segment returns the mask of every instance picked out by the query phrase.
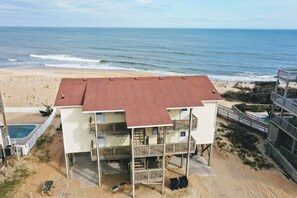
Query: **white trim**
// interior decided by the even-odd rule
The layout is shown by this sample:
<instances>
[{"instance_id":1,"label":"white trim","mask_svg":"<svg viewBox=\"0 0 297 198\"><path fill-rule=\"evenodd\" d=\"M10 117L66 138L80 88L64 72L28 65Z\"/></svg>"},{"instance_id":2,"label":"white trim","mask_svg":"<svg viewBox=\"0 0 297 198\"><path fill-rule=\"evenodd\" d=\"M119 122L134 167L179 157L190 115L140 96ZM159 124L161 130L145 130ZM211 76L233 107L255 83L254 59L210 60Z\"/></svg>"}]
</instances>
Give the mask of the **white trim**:
<instances>
[{"instance_id":1,"label":"white trim","mask_svg":"<svg viewBox=\"0 0 297 198\"><path fill-rule=\"evenodd\" d=\"M156 127L171 126L173 126L173 124L165 124L161 125L151 125L137 126L131 126L127 127L128 129L137 128L143 128Z\"/></svg>"},{"instance_id":2,"label":"white trim","mask_svg":"<svg viewBox=\"0 0 297 198\"><path fill-rule=\"evenodd\" d=\"M83 105L74 105L72 106L55 106L53 107L66 108L76 108L83 107Z\"/></svg>"},{"instance_id":3,"label":"white trim","mask_svg":"<svg viewBox=\"0 0 297 198\"><path fill-rule=\"evenodd\" d=\"M182 109L195 108L203 107L204 105L203 104L200 106L196 106L182 107L169 107L165 109L169 110Z\"/></svg>"},{"instance_id":4,"label":"white trim","mask_svg":"<svg viewBox=\"0 0 297 198\"><path fill-rule=\"evenodd\" d=\"M125 110L103 110L101 111L82 111L82 113L103 113L118 112L125 112Z\"/></svg>"},{"instance_id":5,"label":"white trim","mask_svg":"<svg viewBox=\"0 0 297 198\"><path fill-rule=\"evenodd\" d=\"M224 99L220 100L201 100L201 102L206 103L212 103L217 102L217 103L225 100L222 100Z\"/></svg>"}]
</instances>

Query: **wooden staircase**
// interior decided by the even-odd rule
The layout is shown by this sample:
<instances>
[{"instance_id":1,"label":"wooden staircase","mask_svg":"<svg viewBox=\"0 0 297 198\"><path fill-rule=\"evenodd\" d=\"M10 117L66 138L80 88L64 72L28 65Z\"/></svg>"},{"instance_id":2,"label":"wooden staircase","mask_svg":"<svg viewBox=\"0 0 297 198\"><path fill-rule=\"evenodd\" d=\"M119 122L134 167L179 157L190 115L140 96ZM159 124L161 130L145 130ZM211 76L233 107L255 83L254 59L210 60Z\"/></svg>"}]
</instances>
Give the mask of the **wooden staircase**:
<instances>
[{"instance_id":1,"label":"wooden staircase","mask_svg":"<svg viewBox=\"0 0 297 198\"><path fill-rule=\"evenodd\" d=\"M144 170L145 168L145 158L136 158L134 162L134 166L135 170Z\"/></svg>"},{"instance_id":2,"label":"wooden staircase","mask_svg":"<svg viewBox=\"0 0 297 198\"><path fill-rule=\"evenodd\" d=\"M135 129L134 134L134 145L144 145L145 143L145 133L144 129Z\"/></svg>"}]
</instances>

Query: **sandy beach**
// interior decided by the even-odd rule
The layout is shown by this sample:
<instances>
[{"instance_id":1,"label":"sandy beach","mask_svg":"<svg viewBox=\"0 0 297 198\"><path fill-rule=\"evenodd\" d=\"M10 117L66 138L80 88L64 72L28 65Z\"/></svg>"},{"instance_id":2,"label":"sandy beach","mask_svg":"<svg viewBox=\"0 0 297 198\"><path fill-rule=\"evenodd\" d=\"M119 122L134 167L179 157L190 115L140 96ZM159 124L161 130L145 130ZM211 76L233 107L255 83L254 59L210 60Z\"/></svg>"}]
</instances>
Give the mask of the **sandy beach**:
<instances>
[{"instance_id":1,"label":"sandy beach","mask_svg":"<svg viewBox=\"0 0 297 198\"><path fill-rule=\"evenodd\" d=\"M277 168L268 170L255 170L246 165L235 155L223 152L214 146L211 168L215 176L204 177L191 174L189 179L190 183L189 188L176 191L169 190L169 180L166 181L166 193L164 197L283 197L296 197L297 193L297 185L293 182L285 177ZM0 88L2 93L5 106L10 107L39 107L43 104L53 105L61 78L74 78L81 77L85 78L108 77L150 76L154 74L127 71L105 70L54 69L0 69ZM29 197L31 192L34 197L41 197L40 190L40 183L51 178L56 182L56 186L53 192L54 197L128 197L130 190L124 191L113 194L110 189L118 179L111 177L103 177L103 187L82 188L78 181L66 178L65 173L65 164L64 159L62 135L57 133L55 129L61 124L58 115L51 126L46 133L53 138L51 143L46 145L45 149L49 151L50 158L50 162L38 162L35 155L31 154L27 160L23 159L16 164L26 163L34 172L18 190L14 197ZM137 197L162 197L159 191L160 186L156 186L154 190L146 186L140 185L136 192ZM213 83L221 93L234 89L233 87L236 82L222 82L218 81ZM16 116L8 115L10 122L17 121ZM244 86L253 86L253 84L245 81ZM168 171L167 176L173 174ZM226 102L226 106L231 104Z\"/></svg>"}]
</instances>

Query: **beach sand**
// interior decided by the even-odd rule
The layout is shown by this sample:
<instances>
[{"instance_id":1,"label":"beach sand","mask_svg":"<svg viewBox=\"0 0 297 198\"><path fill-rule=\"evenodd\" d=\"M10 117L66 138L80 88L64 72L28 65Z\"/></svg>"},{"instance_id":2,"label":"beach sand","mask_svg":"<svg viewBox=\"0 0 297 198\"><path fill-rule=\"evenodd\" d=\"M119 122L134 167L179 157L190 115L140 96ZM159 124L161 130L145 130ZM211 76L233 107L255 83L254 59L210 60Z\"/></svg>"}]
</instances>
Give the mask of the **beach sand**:
<instances>
[{"instance_id":1,"label":"beach sand","mask_svg":"<svg viewBox=\"0 0 297 198\"><path fill-rule=\"evenodd\" d=\"M188 188L172 192L169 188L169 182L167 177L166 184L166 192L164 197L270 197L296 197L297 193L297 185L288 179L278 169L264 170L254 170L244 164L236 155L220 152L218 148L214 148L211 167L216 176L204 177L191 174L189 178L190 183ZM66 77L76 78L77 77L110 77L149 76L153 74L135 72L119 71L109 71L65 69L0 69L0 87L5 105L9 107L22 107L26 106L39 107L44 103L53 105L61 78ZM115 193L111 193L111 187L116 183L118 178L114 177L104 177L102 186L88 188L80 186L79 182L72 179L67 179L65 175L65 164L63 150L63 143L61 134L58 134L55 129L60 125L60 119L57 115L51 127L47 130L46 134L53 136L53 141L49 144L47 144L45 149L48 150L51 158L51 162L36 162L34 156L26 160L23 159L17 163L25 163L35 171L18 190L14 197L29 197L31 192L34 197L41 197L40 191L42 182L50 179L55 181L55 187L53 190L53 197L129 197L130 189ZM161 186L158 184L154 190L145 185L140 185L136 192L137 197L163 197L160 193ZM213 82L221 93L231 89L235 82ZM10 120L16 120L17 115L9 115ZM246 82L246 85L253 86L252 84ZM168 172L168 176L172 175Z\"/></svg>"}]
</instances>

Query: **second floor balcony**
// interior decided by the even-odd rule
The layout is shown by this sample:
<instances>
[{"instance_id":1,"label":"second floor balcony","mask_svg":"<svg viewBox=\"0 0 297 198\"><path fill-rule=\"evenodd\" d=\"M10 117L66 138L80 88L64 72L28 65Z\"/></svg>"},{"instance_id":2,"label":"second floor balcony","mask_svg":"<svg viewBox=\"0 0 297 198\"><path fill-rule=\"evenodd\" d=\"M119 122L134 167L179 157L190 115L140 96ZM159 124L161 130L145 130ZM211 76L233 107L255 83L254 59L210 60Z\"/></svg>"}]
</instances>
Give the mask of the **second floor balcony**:
<instances>
[{"instance_id":1,"label":"second floor balcony","mask_svg":"<svg viewBox=\"0 0 297 198\"><path fill-rule=\"evenodd\" d=\"M296 115L297 115L297 98L286 98L274 92L272 92L271 99L273 102L279 106L283 107L284 108L288 111Z\"/></svg>"},{"instance_id":2,"label":"second floor balcony","mask_svg":"<svg viewBox=\"0 0 297 198\"><path fill-rule=\"evenodd\" d=\"M278 115L274 114L272 114L271 121L277 125L283 130L291 136L296 139L297 137L297 127L296 123L295 123L289 118L282 118Z\"/></svg>"},{"instance_id":3,"label":"second floor balcony","mask_svg":"<svg viewBox=\"0 0 297 198\"><path fill-rule=\"evenodd\" d=\"M278 77L284 80L285 80L293 82L297 82L297 71L296 69L292 70L293 69L289 70L290 69L286 70L279 69L278 73Z\"/></svg>"},{"instance_id":4,"label":"second floor balcony","mask_svg":"<svg viewBox=\"0 0 297 198\"><path fill-rule=\"evenodd\" d=\"M125 159L127 159L131 157L131 146L114 146L110 147L103 147L99 148L99 153L101 161L102 160ZM163 156L164 150L164 144L150 144L148 145L140 145L134 146L134 157L137 158L150 157ZM186 154L188 151L188 142L184 142L170 143L166 143L165 148L166 146L166 155L182 154ZM190 153L194 153L196 149L196 144L195 140L191 137L190 148ZM97 156L96 151L97 153L96 148L91 148L91 155L93 160L95 160Z\"/></svg>"},{"instance_id":5,"label":"second floor balcony","mask_svg":"<svg viewBox=\"0 0 297 198\"><path fill-rule=\"evenodd\" d=\"M98 134L113 135L129 135L130 133L128 128L127 130L127 126L125 122L120 122L118 123L111 123L101 124L97 124L97 128ZM182 119L178 120L173 120L173 126L170 126L164 127L164 130L168 132L173 132L183 130L188 130L190 125L189 119ZM193 115L192 120L192 129L193 131L197 129L198 121L197 117ZM90 125L89 123L90 129L90 133L95 133L96 131L96 127L95 123L91 123Z\"/></svg>"}]
</instances>

